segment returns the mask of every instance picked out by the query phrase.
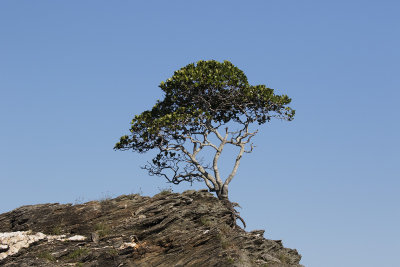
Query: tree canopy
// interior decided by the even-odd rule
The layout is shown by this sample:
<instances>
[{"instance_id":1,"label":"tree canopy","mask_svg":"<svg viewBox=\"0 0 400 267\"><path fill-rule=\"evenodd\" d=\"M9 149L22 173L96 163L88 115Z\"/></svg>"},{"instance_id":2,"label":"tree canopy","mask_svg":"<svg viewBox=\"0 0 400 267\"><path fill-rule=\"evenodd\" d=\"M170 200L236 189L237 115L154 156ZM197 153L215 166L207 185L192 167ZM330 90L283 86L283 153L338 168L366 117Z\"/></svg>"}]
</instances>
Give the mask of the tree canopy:
<instances>
[{"instance_id":1,"label":"tree canopy","mask_svg":"<svg viewBox=\"0 0 400 267\"><path fill-rule=\"evenodd\" d=\"M164 99L158 101L153 108L135 116L131 123L130 134L122 136L114 148L120 150L132 150L140 153L144 153L150 150L158 151L153 160L143 167L151 174L164 177L171 183L178 184L183 181L193 182L197 180L204 181L210 191L215 192L220 199L228 199L228 185L236 173L243 154L251 152L254 147L251 140L258 130L251 131L250 125L255 124L262 125L274 118L292 121L296 112L288 106L292 100L286 95L274 95L274 90L263 85L250 85L244 72L228 61L221 62L210 60L190 64L174 72L173 76L159 85L165 95ZM223 181L218 168L218 161L226 143L240 148L231 172ZM199 154L205 147L213 151L207 162L199 158Z\"/></svg>"}]
</instances>

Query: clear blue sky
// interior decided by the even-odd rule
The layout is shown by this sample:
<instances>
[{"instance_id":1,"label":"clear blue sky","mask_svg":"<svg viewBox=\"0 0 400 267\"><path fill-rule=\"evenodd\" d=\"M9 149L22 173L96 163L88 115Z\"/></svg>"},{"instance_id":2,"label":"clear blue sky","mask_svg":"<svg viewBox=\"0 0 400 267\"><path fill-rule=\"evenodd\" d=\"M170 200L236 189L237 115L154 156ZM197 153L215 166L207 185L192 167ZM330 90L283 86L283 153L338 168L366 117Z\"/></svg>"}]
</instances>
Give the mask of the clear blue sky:
<instances>
[{"instance_id":1,"label":"clear blue sky","mask_svg":"<svg viewBox=\"0 0 400 267\"><path fill-rule=\"evenodd\" d=\"M128 129L132 116L150 108L162 95L158 84L172 75L174 70L201 59L229 60L244 71L252 84L264 84L292 97L297 116L293 122L274 122L261 128L255 140L258 148L244 158L237 175L230 185L230 198L243 206L241 213L248 223L248 229L266 229L266 238L282 239L285 246L298 249L303 256L302 263L308 267L354 267L399 266L398 255L400 248L400 153L400 125L398 105L400 94L400 5L398 1L280 1L85 1L20 1L2 0L0 6L0 211L5 212L22 205L51 202L71 203L139 192L150 196L169 186L162 178L150 177L140 167L147 157L130 152L113 151L113 146ZM178 193L190 186L172 187ZM200 183L193 188L204 188Z\"/></svg>"}]
</instances>

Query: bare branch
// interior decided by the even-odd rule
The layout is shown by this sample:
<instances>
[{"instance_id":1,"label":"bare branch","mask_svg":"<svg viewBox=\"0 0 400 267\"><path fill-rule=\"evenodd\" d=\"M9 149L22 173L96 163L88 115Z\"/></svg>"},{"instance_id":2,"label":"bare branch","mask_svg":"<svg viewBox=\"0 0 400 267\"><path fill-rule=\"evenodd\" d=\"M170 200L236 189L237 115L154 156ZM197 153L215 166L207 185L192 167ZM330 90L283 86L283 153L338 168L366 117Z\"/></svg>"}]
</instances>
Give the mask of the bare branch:
<instances>
[{"instance_id":1,"label":"bare branch","mask_svg":"<svg viewBox=\"0 0 400 267\"><path fill-rule=\"evenodd\" d=\"M223 185L222 179L221 179L218 167L218 161L224 147L226 143L227 139L229 135L228 130L228 128L226 128L226 133L217 150L213 160L213 164L214 174L216 179L220 189Z\"/></svg>"},{"instance_id":2,"label":"bare branch","mask_svg":"<svg viewBox=\"0 0 400 267\"><path fill-rule=\"evenodd\" d=\"M234 166L232 171L226 180L225 179L224 186L227 186L231 181L235 175L239 166L240 162L240 161L245 150L245 145L243 144L241 145L240 146L240 150L236 158Z\"/></svg>"},{"instance_id":3,"label":"bare branch","mask_svg":"<svg viewBox=\"0 0 400 267\"><path fill-rule=\"evenodd\" d=\"M214 127L210 124L212 123L210 122L208 123L206 124L208 125L206 125L209 131L213 132L220 141L223 141L224 138L223 137L219 132L217 129L219 129L217 128L223 124L220 123L218 127Z\"/></svg>"},{"instance_id":4,"label":"bare branch","mask_svg":"<svg viewBox=\"0 0 400 267\"><path fill-rule=\"evenodd\" d=\"M246 150L243 152L247 153L251 153L256 146L252 143L250 145L250 150Z\"/></svg>"},{"instance_id":5,"label":"bare branch","mask_svg":"<svg viewBox=\"0 0 400 267\"><path fill-rule=\"evenodd\" d=\"M205 169L199 162L195 157L195 156L188 151L182 145L181 149L183 153L184 153L190 158L191 162L192 163L194 164L198 171L202 174L202 178L206 181L207 180L213 184L215 191L218 187L218 185L216 181Z\"/></svg>"}]
</instances>

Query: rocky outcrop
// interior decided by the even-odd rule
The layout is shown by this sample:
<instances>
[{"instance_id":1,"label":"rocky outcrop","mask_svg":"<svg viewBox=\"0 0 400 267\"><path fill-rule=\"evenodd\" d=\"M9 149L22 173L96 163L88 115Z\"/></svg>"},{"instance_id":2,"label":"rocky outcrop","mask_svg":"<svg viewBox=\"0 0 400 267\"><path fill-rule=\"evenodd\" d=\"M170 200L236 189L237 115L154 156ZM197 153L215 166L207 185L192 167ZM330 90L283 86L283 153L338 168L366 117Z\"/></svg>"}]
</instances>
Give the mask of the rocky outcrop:
<instances>
[{"instance_id":1,"label":"rocky outcrop","mask_svg":"<svg viewBox=\"0 0 400 267\"><path fill-rule=\"evenodd\" d=\"M0 233L0 260L1 260L11 255L18 253L20 249L29 247L33 243L37 242L44 239L48 241L54 241L52 240L63 241L81 241L86 240L86 237L78 235L72 236L67 238L66 235L46 235L40 232L36 233L32 233L31 231L17 231L15 232L10 232Z\"/></svg>"},{"instance_id":2,"label":"rocky outcrop","mask_svg":"<svg viewBox=\"0 0 400 267\"><path fill-rule=\"evenodd\" d=\"M247 232L238 227L230 228L232 218L230 210L211 194L204 191L187 191L181 194L163 192L151 198L138 195L124 195L117 198L90 202L78 205L64 204L48 204L25 206L0 215L0 266L160 266L288 266L299 267L301 257L296 250L283 247L282 242L265 239L262 230ZM11 237L15 237L11 243Z\"/></svg>"}]
</instances>

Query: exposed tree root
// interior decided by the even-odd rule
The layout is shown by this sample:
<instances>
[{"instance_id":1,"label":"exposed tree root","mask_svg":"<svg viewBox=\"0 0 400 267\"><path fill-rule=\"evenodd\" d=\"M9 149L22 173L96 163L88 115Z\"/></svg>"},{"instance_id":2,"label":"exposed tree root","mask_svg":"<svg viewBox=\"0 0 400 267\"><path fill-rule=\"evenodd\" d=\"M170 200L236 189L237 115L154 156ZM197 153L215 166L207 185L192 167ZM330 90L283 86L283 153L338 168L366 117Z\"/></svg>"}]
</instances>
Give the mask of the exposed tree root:
<instances>
[{"instance_id":1,"label":"exposed tree root","mask_svg":"<svg viewBox=\"0 0 400 267\"><path fill-rule=\"evenodd\" d=\"M244 227L245 228L246 228L246 224L244 220L240 215L240 214L236 209L235 211L235 207L240 207L238 203L232 202L227 199L226 200L222 200L224 205L229 209L231 213L230 215L232 220L231 225L234 228L238 226L236 222L237 219L239 219L242 223Z\"/></svg>"}]
</instances>

